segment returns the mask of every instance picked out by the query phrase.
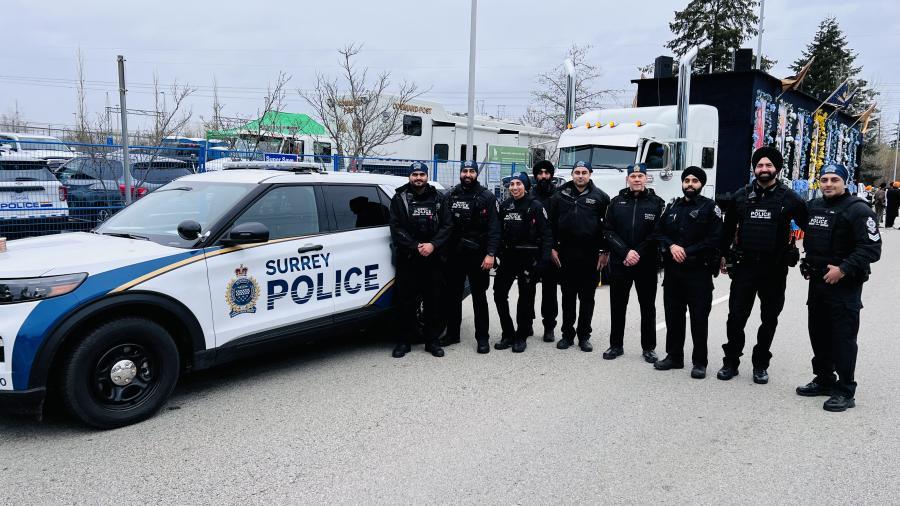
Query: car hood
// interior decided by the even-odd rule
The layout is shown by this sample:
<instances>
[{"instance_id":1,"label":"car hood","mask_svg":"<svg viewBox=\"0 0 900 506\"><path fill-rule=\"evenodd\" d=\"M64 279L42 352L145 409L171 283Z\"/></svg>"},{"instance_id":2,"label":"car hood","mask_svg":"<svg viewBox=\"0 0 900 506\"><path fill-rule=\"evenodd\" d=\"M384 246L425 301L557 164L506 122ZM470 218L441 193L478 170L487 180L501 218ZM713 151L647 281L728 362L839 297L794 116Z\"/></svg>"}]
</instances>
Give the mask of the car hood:
<instances>
[{"instance_id":1,"label":"car hood","mask_svg":"<svg viewBox=\"0 0 900 506\"><path fill-rule=\"evenodd\" d=\"M181 256L188 254L191 250L163 246L150 241L122 238L89 233L67 233L11 241L7 242L7 251L0 254L0 277L28 277L85 272L92 275L126 266L170 256Z\"/></svg>"}]
</instances>

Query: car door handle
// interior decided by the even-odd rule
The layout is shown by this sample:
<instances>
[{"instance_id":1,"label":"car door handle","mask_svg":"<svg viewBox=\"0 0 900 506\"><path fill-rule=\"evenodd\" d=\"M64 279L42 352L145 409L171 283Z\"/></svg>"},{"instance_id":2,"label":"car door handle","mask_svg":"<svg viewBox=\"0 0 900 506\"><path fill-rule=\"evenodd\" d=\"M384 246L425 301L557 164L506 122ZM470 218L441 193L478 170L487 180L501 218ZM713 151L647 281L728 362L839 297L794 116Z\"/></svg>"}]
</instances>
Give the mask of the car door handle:
<instances>
[{"instance_id":1,"label":"car door handle","mask_svg":"<svg viewBox=\"0 0 900 506\"><path fill-rule=\"evenodd\" d=\"M319 251L323 249L323 246L320 244L312 245L314 244L309 244L298 248L297 252L301 254L313 251Z\"/></svg>"}]
</instances>

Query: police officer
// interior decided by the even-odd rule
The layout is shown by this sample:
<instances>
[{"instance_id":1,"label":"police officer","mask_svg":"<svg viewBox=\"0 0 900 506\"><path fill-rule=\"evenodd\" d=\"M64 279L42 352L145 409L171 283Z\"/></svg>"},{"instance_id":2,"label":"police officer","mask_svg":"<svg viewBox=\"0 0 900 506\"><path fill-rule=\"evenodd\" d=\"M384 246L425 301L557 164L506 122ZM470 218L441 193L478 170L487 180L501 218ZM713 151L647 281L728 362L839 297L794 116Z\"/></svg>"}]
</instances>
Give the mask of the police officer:
<instances>
[{"instance_id":1,"label":"police officer","mask_svg":"<svg viewBox=\"0 0 900 506\"><path fill-rule=\"evenodd\" d=\"M462 302L466 279L468 279L471 292L475 324L475 335L478 353L489 353L489 319L486 292L489 285L489 271L493 268L500 238L500 227L495 196L478 182L478 167L474 161L466 161L461 164L459 177L461 182L452 189L447 198L454 226L448 249L448 273L447 329L443 344L459 343L462 308Z\"/></svg>"},{"instance_id":2,"label":"police officer","mask_svg":"<svg viewBox=\"0 0 900 506\"><path fill-rule=\"evenodd\" d=\"M627 167L626 186L612 200L606 212L605 232L610 251L609 267L611 322L610 346L603 354L603 359L612 360L622 355L627 304L632 286L636 289L641 312L641 343L644 361L656 363L656 316L655 305L658 265L657 244L652 236L666 203L647 187L647 166L642 163Z\"/></svg>"},{"instance_id":3,"label":"police officer","mask_svg":"<svg viewBox=\"0 0 900 506\"><path fill-rule=\"evenodd\" d=\"M438 341L439 323L438 297L442 284L441 263L439 256L449 239L452 231L452 219L443 197L428 181L428 168L424 163L416 162L410 166L409 182L397 189L391 203L389 224L396 257L396 284L399 309L397 317L398 331L401 341L393 350L393 357L400 358L410 351L416 329L418 300L422 300L425 324L424 333L425 349L437 358L445 355Z\"/></svg>"},{"instance_id":4,"label":"police officer","mask_svg":"<svg viewBox=\"0 0 900 506\"><path fill-rule=\"evenodd\" d=\"M551 198L549 211L555 247L552 252L552 259L555 265L560 268L560 283L562 291L562 337L557 344L557 349L566 349L573 345L577 335L581 351L589 352L594 350L590 342L595 293L599 279L599 272L609 258L601 250L605 244L603 220L610 200L606 194L594 185L590 178L592 171L590 164L579 160L573 165L572 180L563 185ZM576 298L580 303L576 328Z\"/></svg>"},{"instance_id":5,"label":"police officer","mask_svg":"<svg viewBox=\"0 0 900 506\"><path fill-rule=\"evenodd\" d=\"M558 301L557 290L559 274L559 268L551 262L539 274L541 285L541 313L543 328L543 342L555 342L555 329L557 324L558 308ZM550 199L557 190L553 180L555 171L553 163L548 160L541 160L534 164L532 170L535 181L530 193L533 198L541 203L545 210L550 208Z\"/></svg>"},{"instance_id":6,"label":"police officer","mask_svg":"<svg viewBox=\"0 0 900 506\"><path fill-rule=\"evenodd\" d=\"M494 345L495 349L502 350L511 347L513 352L520 353L526 349L526 340L531 334L534 311L534 299L538 273L550 264L552 237L546 211L540 202L528 195L530 181L526 173L522 172L510 179L509 187L510 197L500 204L501 242L500 262L494 282L494 298L502 328L501 340ZM508 296L512 283L518 281L518 298L516 314L516 327L514 327L510 314Z\"/></svg>"},{"instance_id":7,"label":"police officer","mask_svg":"<svg viewBox=\"0 0 900 506\"><path fill-rule=\"evenodd\" d=\"M823 196L810 202L809 219L804 241L805 256L800 270L809 281L808 300L808 325L813 354L812 365L815 378L809 383L796 389L800 396L831 396L822 407L828 411L840 412L855 406L855 392L857 384L854 379L857 351L857 334L859 329L862 285L870 275L870 264L880 259L882 242L874 214L864 201L846 192L848 172L844 166L831 164L822 168L818 182Z\"/></svg>"},{"instance_id":8,"label":"police officer","mask_svg":"<svg viewBox=\"0 0 900 506\"><path fill-rule=\"evenodd\" d=\"M770 349L785 299L786 279L789 266L795 266L799 260L799 253L791 238L791 219L805 230L807 219L806 203L794 191L777 179L783 164L782 154L774 147L760 147L751 157L755 179L751 184L738 190L728 202L725 212L721 249L730 259L730 268L726 267L726 257L721 260L721 270L731 277L728 320L726 325L727 341L722 347L724 351L723 367L716 373L719 380L729 380L737 375L745 340L744 328L751 313L755 298L759 297L761 322L752 355L753 381L758 384L766 384L769 379L767 371L772 356Z\"/></svg>"},{"instance_id":9,"label":"police officer","mask_svg":"<svg viewBox=\"0 0 900 506\"><path fill-rule=\"evenodd\" d=\"M667 207L657 225L656 235L664 255L664 303L666 327L666 358L653 364L657 370L680 369L684 367L685 317L686 309L690 311L690 321L693 346L691 377L698 379L705 378L708 359L707 343L708 333L708 316L711 309L713 285L713 275L719 271L718 247L722 230L721 212L715 202L699 194L707 179L706 173L695 165L684 169L681 175L683 196Z\"/></svg>"}]
</instances>

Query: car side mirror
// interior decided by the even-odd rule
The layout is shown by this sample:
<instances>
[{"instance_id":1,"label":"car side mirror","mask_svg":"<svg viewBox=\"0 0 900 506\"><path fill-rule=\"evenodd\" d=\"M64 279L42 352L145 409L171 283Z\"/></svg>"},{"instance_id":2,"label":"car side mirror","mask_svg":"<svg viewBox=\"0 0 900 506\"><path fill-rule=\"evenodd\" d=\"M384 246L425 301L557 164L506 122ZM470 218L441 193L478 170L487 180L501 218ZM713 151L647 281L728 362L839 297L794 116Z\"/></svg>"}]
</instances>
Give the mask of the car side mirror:
<instances>
[{"instance_id":1,"label":"car side mirror","mask_svg":"<svg viewBox=\"0 0 900 506\"><path fill-rule=\"evenodd\" d=\"M177 233L182 239L190 241L198 239L201 233L201 226L196 220L183 220L177 227Z\"/></svg>"},{"instance_id":2,"label":"car side mirror","mask_svg":"<svg viewBox=\"0 0 900 506\"><path fill-rule=\"evenodd\" d=\"M250 244L267 242L269 239L269 231L267 227L261 223L257 222L248 222L234 226L221 241L222 244L227 245Z\"/></svg>"}]
</instances>

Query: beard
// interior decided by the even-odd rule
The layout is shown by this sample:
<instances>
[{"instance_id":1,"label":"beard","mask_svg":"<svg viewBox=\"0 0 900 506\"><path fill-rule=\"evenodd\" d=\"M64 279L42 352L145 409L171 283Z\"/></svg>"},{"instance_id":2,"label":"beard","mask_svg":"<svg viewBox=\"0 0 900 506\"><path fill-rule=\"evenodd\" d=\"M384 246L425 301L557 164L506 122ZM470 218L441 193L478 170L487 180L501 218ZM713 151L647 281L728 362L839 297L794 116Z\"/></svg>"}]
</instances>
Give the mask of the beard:
<instances>
[{"instance_id":1,"label":"beard","mask_svg":"<svg viewBox=\"0 0 900 506\"><path fill-rule=\"evenodd\" d=\"M460 181L462 185L467 187L470 186L474 183L475 179L476 178L466 177L462 177L461 176Z\"/></svg>"},{"instance_id":2,"label":"beard","mask_svg":"<svg viewBox=\"0 0 900 506\"><path fill-rule=\"evenodd\" d=\"M694 198L699 194L699 190L696 189L692 187L687 187L689 188L683 188L683 192L684 196L690 199Z\"/></svg>"},{"instance_id":3,"label":"beard","mask_svg":"<svg viewBox=\"0 0 900 506\"><path fill-rule=\"evenodd\" d=\"M766 171L760 173L756 175L756 177L759 181L767 183L775 179L775 173Z\"/></svg>"}]
</instances>

